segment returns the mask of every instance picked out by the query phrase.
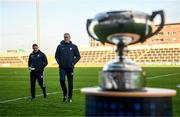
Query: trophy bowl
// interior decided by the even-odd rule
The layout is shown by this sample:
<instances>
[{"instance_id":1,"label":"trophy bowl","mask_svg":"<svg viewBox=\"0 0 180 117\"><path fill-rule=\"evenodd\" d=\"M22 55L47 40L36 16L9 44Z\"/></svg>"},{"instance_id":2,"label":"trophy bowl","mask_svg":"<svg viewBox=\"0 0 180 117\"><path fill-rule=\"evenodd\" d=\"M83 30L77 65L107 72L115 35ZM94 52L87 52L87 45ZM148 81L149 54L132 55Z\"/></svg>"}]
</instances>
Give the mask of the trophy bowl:
<instances>
[{"instance_id":1,"label":"trophy bowl","mask_svg":"<svg viewBox=\"0 0 180 117\"><path fill-rule=\"evenodd\" d=\"M119 44L118 43L118 38L116 37L127 37L123 39L126 45L132 44L140 42L144 42L145 40L146 39L152 36L161 30L164 24L164 15L163 11L156 11L151 14L153 15L149 15L145 13L141 12L136 12L132 11L128 10L130 11L116 11L101 13L97 15L96 15L94 19L88 19L87 22L87 31L89 35L89 36L98 41L100 41L103 43ZM159 26L156 31L152 32L152 28L153 20L154 19L156 15L160 15L162 20L161 19L161 23Z\"/></svg>"},{"instance_id":2,"label":"trophy bowl","mask_svg":"<svg viewBox=\"0 0 180 117\"><path fill-rule=\"evenodd\" d=\"M137 90L142 90L145 86L145 77L144 77L142 68L138 65L136 64L125 56L124 55L124 48L128 46L129 45L134 44L140 42L142 43L147 39L152 36L156 34L163 28L164 24L164 12L161 10L152 12L152 14L151 15L141 12L137 12L128 10L126 11L116 11L101 13L97 15L92 19L88 19L87 22L86 26L89 36L96 40L101 42L102 43L108 43L112 44L117 45L117 57L112 61L106 64L100 74L100 85L103 90ZM155 31L152 29L154 18L159 15L161 19L160 23Z\"/></svg>"}]
</instances>

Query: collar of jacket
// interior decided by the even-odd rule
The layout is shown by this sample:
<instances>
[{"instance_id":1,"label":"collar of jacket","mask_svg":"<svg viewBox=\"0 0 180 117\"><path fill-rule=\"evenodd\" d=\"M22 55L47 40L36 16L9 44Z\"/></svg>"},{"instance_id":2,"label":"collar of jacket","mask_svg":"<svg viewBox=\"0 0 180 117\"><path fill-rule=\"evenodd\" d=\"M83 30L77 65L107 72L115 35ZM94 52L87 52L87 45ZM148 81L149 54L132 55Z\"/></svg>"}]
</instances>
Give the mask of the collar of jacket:
<instances>
[{"instance_id":1,"label":"collar of jacket","mask_svg":"<svg viewBox=\"0 0 180 117\"><path fill-rule=\"evenodd\" d=\"M70 43L66 43L63 39L61 42L62 45L68 45L72 44L71 40Z\"/></svg>"},{"instance_id":2,"label":"collar of jacket","mask_svg":"<svg viewBox=\"0 0 180 117\"><path fill-rule=\"evenodd\" d=\"M33 50L33 54L38 54L40 53L40 51L39 49L37 53L35 53Z\"/></svg>"}]
</instances>

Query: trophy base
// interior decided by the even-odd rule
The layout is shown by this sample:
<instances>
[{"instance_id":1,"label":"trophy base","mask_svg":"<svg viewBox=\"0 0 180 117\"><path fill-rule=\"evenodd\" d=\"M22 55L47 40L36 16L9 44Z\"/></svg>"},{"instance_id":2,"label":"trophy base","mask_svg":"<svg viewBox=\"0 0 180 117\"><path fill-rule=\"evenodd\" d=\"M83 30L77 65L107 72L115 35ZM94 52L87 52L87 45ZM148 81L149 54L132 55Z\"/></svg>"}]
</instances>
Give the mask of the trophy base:
<instances>
[{"instance_id":1,"label":"trophy base","mask_svg":"<svg viewBox=\"0 0 180 117\"><path fill-rule=\"evenodd\" d=\"M109 91L122 92L138 92L136 91L140 92L144 92L147 91L143 88L135 89L103 89L103 87L101 87L102 91Z\"/></svg>"},{"instance_id":2,"label":"trophy base","mask_svg":"<svg viewBox=\"0 0 180 117\"><path fill-rule=\"evenodd\" d=\"M144 91L123 92L109 91L103 91L101 88L97 87L96 88L90 87L92 88L84 88L80 91L86 95L86 116L171 116L173 115L172 110L172 96L173 96L177 95L175 90L158 88L144 88Z\"/></svg>"}]
</instances>

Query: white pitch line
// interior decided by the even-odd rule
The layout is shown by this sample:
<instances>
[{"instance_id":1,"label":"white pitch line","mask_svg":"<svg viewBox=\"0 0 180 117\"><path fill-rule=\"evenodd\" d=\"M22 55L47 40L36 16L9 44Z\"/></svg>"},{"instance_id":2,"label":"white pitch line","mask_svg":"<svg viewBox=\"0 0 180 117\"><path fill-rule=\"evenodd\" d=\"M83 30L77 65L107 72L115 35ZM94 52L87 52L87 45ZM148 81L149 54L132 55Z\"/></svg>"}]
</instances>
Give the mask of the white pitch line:
<instances>
[{"instance_id":1,"label":"white pitch line","mask_svg":"<svg viewBox=\"0 0 180 117\"><path fill-rule=\"evenodd\" d=\"M31 97L29 96L25 96L27 97L16 98L2 101L0 101L0 105L1 104L9 102L18 101L18 100L27 99ZM58 94L63 92L61 91L62 92L57 92L47 93L47 95ZM40 94L36 95L36 97L39 97L43 95L44 94ZM80 90L80 88L76 89L73 89L73 91Z\"/></svg>"},{"instance_id":2,"label":"white pitch line","mask_svg":"<svg viewBox=\"0 0 180 117\"><path fill-rule=\"evenodd\" d=\"M17 98L14 99L6 100L0 102L0 104L3 103L11 102L23 99L27 99L31 97L29 96L25 97ZM171 73L173 74L159 75L160 76L147 77L147 79L153 79L162 77L166 76L170 76L180 74L180 73ZM51 93L47 93L47 95L56 94L61 93L63 92L53 92ZM40 95L36 95L36 97L39 97L43 95L44 94L38 94ZM74 91L77 90L81 90L79 89L74 89Z\"/></svg>"},{"instance_id":3,"label":"white pitch line","mask_svg":"<svg viewBox=\"0 0 180 117\"><path fill-rule=\"evenodd\" d=\"M147 79L153 79L162 77L167 76L171 76L175 75L180 74L180 73L172 73L172 74L160 75L159 76L147 77Z\"/></svg>"}]
</instances>

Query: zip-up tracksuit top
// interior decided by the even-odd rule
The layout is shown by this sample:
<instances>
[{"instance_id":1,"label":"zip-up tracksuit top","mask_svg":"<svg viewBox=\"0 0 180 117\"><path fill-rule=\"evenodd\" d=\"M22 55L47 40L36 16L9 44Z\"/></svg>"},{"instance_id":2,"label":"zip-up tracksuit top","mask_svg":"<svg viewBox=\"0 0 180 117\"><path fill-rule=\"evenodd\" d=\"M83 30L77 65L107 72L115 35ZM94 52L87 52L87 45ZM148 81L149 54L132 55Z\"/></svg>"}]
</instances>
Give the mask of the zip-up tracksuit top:
<instances>
[{"instance_id":1,"label":"zip-up tracksuit top","mask_svg":"<svg viewBox=\"0 0 180 117\"><path fill-rule=\"evenodd\" d=\"M58 46L56 50L55 57L56 60L59 65L60 68L74 68L74 66L80 59L80 54L77 46L71 42L69 43L65 43L64 39Z\"/></svg>"},{"instance_id":2,"label":"zip-up tracksuit top","mask_svg":"<svg viewBox=\"0 0 180 117\"><path fill-rule=\"evenodd\" d=\"M45 67L46 67L48 63L47 58L45 54L39 50L37 53L33 52L29 55L28 66L29 67L35 68L35 71L43 72Z\"/></svg>"}]
</instances>

